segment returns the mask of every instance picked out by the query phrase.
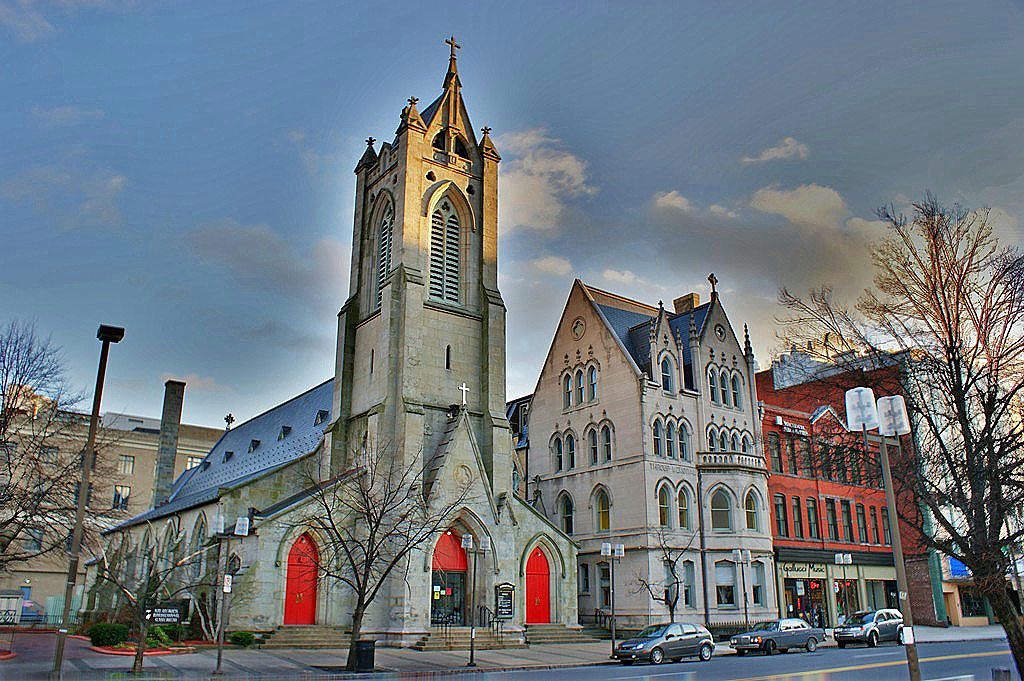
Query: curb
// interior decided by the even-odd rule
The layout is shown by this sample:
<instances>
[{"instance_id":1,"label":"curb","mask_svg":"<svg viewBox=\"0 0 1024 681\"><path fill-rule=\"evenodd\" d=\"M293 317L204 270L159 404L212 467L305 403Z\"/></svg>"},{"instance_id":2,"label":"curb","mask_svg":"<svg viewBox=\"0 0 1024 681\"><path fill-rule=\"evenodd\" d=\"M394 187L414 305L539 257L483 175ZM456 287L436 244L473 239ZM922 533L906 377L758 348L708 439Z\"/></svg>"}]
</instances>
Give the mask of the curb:
<instances>
[{"instance_id":1,"label":"curb","mask_svg":"<svg viewBox=\"0 0 1024 681\"><path fill-rule=\"evenodd\" d=\"M13 651L2 650L0 653L0 660L8 660L13 658L17 656L17 652Z\"/></svg>"},{"instance_id":2,"label":"curb","mask_svg":"<svg viewBox=\"0 0 1024 681\"><path fill-rule=\"evenodd\" d=\"M183 654L190 654L196 652L194 648L183 648L179 649L162 649L151 651L143 651L143 657ZM133 650L125 650L94 646L89 646L90 650L103 654L119 656L130 656L134 657L137 653Z\"/></svg>"}]
</instances>

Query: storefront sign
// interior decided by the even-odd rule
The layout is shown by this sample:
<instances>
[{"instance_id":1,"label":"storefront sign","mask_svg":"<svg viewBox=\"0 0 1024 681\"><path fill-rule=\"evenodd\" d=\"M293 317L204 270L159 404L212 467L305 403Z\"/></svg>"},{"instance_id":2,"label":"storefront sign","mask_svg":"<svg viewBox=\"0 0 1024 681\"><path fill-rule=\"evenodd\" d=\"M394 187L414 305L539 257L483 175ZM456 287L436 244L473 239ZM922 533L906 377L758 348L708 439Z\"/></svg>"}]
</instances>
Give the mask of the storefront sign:
<instances>
[{"instance_id":1,"label":"storefront sign","mask_svg":"<svg viewBox=\"0 0 1024 681\"><path fill-rule=\"evenodd\" d=\"M495 618L505 620L512 619L514 615L514 597L515 585L510 583L503 583L495 586L496 597L495 595Z\"/></svg>"},{"instance_id":2,"label":"storefront sign","mask_svg":"<svg viewBox=\"0 0 1024 681\"><path fill-rule=\"evenodd\" d=\"M826 568L825 564L817 563L807 564L809 563L800 563L784 562L778 564L780 569L785 577L793 578L814 577L826 577Z\"/></svg>"},{"instance_id":3,"label":"storefront sign","mask_svg":"<svg viewBox=\"0 0 1024 681\"><path fill-rule=\"evenodd\" d=\"M153 624L161 625L166 624L179 624L182 620L182 610L179 604L162 604L146 611L146 618Z\"/></svg>"}]
</instances>

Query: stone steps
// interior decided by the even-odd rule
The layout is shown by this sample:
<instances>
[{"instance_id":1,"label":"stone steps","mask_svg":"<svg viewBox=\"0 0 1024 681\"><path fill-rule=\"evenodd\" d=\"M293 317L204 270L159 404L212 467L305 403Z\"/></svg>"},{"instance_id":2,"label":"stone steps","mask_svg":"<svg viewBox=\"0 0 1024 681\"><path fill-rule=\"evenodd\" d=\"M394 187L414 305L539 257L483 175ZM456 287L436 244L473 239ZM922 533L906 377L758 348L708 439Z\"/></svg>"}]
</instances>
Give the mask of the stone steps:
<instances>
[{"instance_id":1,"label":"stone steps","mask_svg":"<svg viewBox=\"0 0 1024 681\"><path fill-rule=\"evenodd\" d=\"M279 627L265 638L262 647L269 648L293 648L312 649L335 648L348 648L350 641L349 633L341 628L321 625L284 625Z\"/></svg>"},{"instance_id":2,"label":"stone steps","mask_svg":"<svg viewBox=\"0 0 1024 681\"><path fill-rule=\"evenodd\" d=\"M454 627L449 629L446 634L442 629L432 629L431 633L422 637L412 648L418 650L470 650L470 629L466 627ZM489 649L520 648L527 647L518 634L504 634L499 638L492 629L478 628L476 632L475 648L479 650Z\"/></svg>"},{"instance_id":3,"label":"stone steps","mask_svg":"<svg viewBox=\"0 0 1024 681\"><path fill-rule=\"evenodd\" d=\"M592 642L599 639L584 633L580 627L569 627L563 624L526 624L526 640L530 645L545 644L578 643Z\"/></svg>"}]
</instances>

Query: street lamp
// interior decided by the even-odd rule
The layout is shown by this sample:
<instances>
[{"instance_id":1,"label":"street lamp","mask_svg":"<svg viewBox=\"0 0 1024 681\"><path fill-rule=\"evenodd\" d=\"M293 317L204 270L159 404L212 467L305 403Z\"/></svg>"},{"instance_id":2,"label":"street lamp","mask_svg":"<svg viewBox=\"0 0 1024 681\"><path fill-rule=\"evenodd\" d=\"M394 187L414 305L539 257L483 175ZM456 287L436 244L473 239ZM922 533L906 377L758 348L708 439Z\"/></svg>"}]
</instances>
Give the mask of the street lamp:
<instances>
[{"instance_id":1,"label":"street lamp","mask_svg":"<svg viewBox=\"0 0 1024 681\"><path fill-rule=\"evenodd\" d=\"M54 657L53 674L54 678L59 678L62 670L63 657L72 600L76 584L91 470L95 456L94 447L109 348L110 343L118 343L123 339L125 332L124 328L105 325L100 325L96 336L102 344L86 446L82 462L82 476L79 484L75 523L73 528L69 563L61 622L58 632Z\"/></svg>"},{"instance_id":2,"label":"street lamp","mask_svg":"<svg viewBox=\"0 0 1024 681\"><path fill-rule=\"evenodd\" d=\"M602 542L601 547L601 555L605 557L610 557L610 594L611 616L611 656L614 660L614 654L616 643L616 624L615 601L615 564L616 560L624 556L624 545L620 543L612 545L610 542Z\"/></svg>"},{"instance_id":3,"label":"street lamp","mask_svg":"<svg viewBox=\"0 0 1024 681\"><path fill-rule=\"evenodd\" d=\"M902 633L911 681L920 681L921 676L913 629L913 619L909 597L908 586L900 533L899 518L891 475L889 459L885 437L898 436L910 433L909 420L903 398L898 395L879 398L876 405L872 389L864 387L858 387L847 391L845 397L848 426L850 430L861 429L863 433L865 458L868 452L867 430L878 428L880 436L880 460L889 517L894 521L891 525L894 559L896 567L900 606L904 621ZM879 415L883 417L880 423Z\"/></svg>"},{"instance_id":4,"label":"street lamp","mask_svg":"<svg viewBox=\"0 0 1024 681\"><path fill-rule=\"evenodd\" d=\"M741 578L741 584L743 592L743 601L745 629L750 630L749 619L749 613L745 566L751 562L751 555L749 550L733 549L733 556L734 562L738 564L740 568Z\"/></svg>"},{"instance_id":5,"label":"street lamp","mask_svg":"<svg viewBox=\"0 0 1024 681\"><path fill-rule=\"evenodd\" d=\"M482 552L489 550L491 547L490 537L486 536L481 537L479 550L474 549L473 535L468 533L462 535L461 545L463 549L470 551L473 557L472 580L470 587L470 625L471 629L470 650L470 656L467 667L476 667L475 658L475 633L477 616L476 611L477 560L478 555Z\"/></svg>"}]
</instances>

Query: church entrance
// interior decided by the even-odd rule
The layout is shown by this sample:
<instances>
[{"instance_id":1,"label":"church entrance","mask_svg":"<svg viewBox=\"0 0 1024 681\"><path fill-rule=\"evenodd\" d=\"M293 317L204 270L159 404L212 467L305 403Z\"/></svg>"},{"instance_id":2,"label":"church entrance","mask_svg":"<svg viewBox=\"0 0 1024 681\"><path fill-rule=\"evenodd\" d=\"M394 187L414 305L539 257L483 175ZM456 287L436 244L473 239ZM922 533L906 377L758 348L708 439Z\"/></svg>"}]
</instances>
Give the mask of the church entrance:
<instances>
[{"instance_id":1,"label":"church entrance","mask_svg":"<svg viewBox=\"0 0 1024 681\"><path fill-rule=\"evenodd\" d=\"M468 563L465 551L461 546L461 538L451 530L447 530L438 541L433 554L432 565L431 624L438 625L446 624L460 626L466 623L466 591Z\"/></svg>"},{"instance_id":2,"label":"church entrance","mask_svg":"<svg viewBox=\"0 0 1024 681\"><path fill-rule=\"evenodd\" d=\"M550 570L548 561L546 556L540 547L535 547L529 556L526 567L526 623L531 624L550 623Z\"/></svg>"},{"instance_id":3,"label":"church entrance","mask_svg":"<svg viewBox=\"0 0 1024 681\"><path fill-rule=\"evenodd\" d=\"M287 565L284 625L306 625L315 623L317 594L317 578L319 559L318 552L312 538L305 532L294 543L289 552Z\"/></svg>"}]
</instances>

